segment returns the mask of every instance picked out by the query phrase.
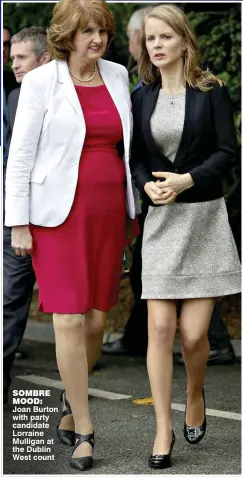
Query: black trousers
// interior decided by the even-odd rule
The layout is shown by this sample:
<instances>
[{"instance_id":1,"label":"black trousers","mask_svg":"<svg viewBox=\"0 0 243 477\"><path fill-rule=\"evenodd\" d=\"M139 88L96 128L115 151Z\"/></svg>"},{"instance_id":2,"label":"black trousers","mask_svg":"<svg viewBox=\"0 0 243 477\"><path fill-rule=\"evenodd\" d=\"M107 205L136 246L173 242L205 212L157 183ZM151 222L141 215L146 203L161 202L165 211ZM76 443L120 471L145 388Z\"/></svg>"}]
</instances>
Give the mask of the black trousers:
<instances>
[{"instance_id":1,"label":"black trousers","mask_svg":"<svg viewBox=\"0 0 243 477\"><path fill-rule=\"evenodd\" d=\"M128 320L125 327L123 339L124 347L130 351L136 353L146 353L148 337L147 322L147 301L141 299L142 285L141 279L142 265L141 257L142 239L143 224L145 218L145 214L141 214L140 219L140 223L141 233L136 241L133 252L133 261L130 273L131 288L134 296L135 302ZM216 304L212 315L208 335L211 349L227 347L229 345L230 339L227 329L221 317L219 304Z\"/></svg>"},{"instance_id":2,"label":"black trousers","mask_svg":"<svg viewBox=\"0 0 243 477\"><path fill-rule=\"evenodd\" d=\"M32 264L31 256L23 257L16 256L11 246L11 228L4 226L3 229L3 386L4 392L7 392L11 382L11 370L13 363L15 353L23 337L30 308L35 280L35 276Z\"/></svg>"}]
</instances>

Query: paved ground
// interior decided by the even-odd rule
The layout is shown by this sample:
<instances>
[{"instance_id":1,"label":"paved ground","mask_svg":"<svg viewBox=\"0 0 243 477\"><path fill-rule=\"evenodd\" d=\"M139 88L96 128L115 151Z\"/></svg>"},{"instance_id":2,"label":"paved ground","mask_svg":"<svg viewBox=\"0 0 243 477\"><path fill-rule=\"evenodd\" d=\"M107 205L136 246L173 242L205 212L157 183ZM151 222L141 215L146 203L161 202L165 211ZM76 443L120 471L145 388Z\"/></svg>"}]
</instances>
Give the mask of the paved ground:
<instances>
[{"instance_id":1,"label":"paved ground","mask_svg":"<svg viewBox=\"0 0 243 477\"><path fill-rule=\"evenodd\" d=\"M92 474L148 474L159 473L148 468L147 458L151 451L154 433L154 415L152 406L134 404L132 400L150 397L150 394L144 358L110 357L103 356L101 370L90 376L90 405L96 435L95 466L93 470L85 473ZM208 429L205 439L198 446L191 446L184 441L182 430L184 417L185 387L185 367L175 366L174 371L173 400L173 424L177 439L173 453L173 467L168 471L163 471L164 474L241 474L241 425L240 416L241 368L239 364L228 366L209 367L205 385ZM18 390L35 389L50 389L51 396L43 399L43 406L55 407L59 405L59 396L62 386L56 369L54 347L53 343L42 343L31 340L25 340L24 347L30 356L28 360L16 362L13 372L14 376L12 389ZM4 408L4 474L76 474L68 465L71 449L56 442L55 429L58 419L58 413L43 413L49 417L50 428L45 430L45 439L53 439L50 453L36 453L32 454L45 456L53 454L55 460L49 461L37 460L13 461L13 412L10 404ZM126 399L119 399L117 395L101 393L102 397L93 397L100 390L126 395ZM37 376L38 385L27 381L33 376ZM46 382L47 386L43 385L43 378L53 380Z\"/></svg>"}]
</instances>

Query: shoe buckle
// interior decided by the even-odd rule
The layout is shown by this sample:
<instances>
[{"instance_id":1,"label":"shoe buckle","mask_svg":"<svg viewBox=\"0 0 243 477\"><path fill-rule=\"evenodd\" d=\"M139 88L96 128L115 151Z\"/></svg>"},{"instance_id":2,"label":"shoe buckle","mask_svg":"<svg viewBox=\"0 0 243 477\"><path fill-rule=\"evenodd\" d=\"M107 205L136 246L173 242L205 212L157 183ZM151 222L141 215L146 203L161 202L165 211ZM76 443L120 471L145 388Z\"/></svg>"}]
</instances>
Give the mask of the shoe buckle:
<instances>
[{"instance_id":1,"label":"shoe buckle","mask_svg":"<svg viewBox=\"0 0 243 477\"><path fill-rule=\"evenodd\" d=\"M200 427L188 427L188 433L190 437L194 437L196 438L200 436Z\"/></svg>"}]
</instances>

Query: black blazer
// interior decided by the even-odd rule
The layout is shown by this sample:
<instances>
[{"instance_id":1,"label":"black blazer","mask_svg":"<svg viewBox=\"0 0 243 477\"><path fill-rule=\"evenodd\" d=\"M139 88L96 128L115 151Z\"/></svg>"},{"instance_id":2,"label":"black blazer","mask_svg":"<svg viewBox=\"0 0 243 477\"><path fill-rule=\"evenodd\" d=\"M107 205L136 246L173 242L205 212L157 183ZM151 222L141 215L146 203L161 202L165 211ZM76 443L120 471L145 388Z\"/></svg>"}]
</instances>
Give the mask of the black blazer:
<instances>
[{"instance_id":1,"label":"black blazer","mask_svg":"<svg viewBox=\"0 0 243 477\"><path fill-rule=\"evenodd\" d=\"M158 148L151 133L150 120L156 104L161 85L160 80L139 89L132 94L132 99L134 122L134 132L132 145L130 167L137 186L143 199L147 201L150 205L155 206L144 191L145 182L158 180L152 176L152 172L163 171L182 173L190 173L195 185L177 196L176 202L201 202L215 199L223 196L222 183L222 178L238 159L238 149L234 125L232 106L227 87L216 83L211 91L203 92L196 88L186 87L185 116L183 131L175 159L173 164Z\"/></svg>"}]
</instances>

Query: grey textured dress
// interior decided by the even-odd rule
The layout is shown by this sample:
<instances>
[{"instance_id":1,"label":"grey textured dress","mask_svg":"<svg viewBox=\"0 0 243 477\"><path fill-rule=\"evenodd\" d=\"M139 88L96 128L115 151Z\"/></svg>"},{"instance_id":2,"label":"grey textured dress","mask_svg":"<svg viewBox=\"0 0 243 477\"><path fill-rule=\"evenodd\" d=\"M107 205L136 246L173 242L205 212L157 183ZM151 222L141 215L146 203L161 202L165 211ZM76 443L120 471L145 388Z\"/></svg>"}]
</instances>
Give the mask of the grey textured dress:
<instances>
[{"instance_id":1,"label":"grey textured dress","mask_svg":"<svg viewBox=\"0 0 243 477\"><path fill-rule=\"evenodd\" d=\"M193 203L178 203L157 207L150 206L145 220L142 250L142 299L177 299L211 297L215 297L237 293L241 291L241 269L237 250L228 220L228 216L224 198L209 201ZM184 124L185 106L185 93L174 95L166 95L161 89L154 112L151 118L151 131L157 145L170 160L174 161L179 144Z\"/></svg>"}]
</instances>

